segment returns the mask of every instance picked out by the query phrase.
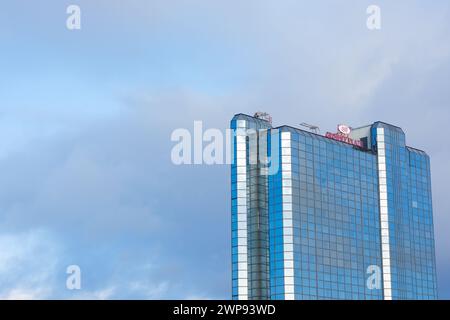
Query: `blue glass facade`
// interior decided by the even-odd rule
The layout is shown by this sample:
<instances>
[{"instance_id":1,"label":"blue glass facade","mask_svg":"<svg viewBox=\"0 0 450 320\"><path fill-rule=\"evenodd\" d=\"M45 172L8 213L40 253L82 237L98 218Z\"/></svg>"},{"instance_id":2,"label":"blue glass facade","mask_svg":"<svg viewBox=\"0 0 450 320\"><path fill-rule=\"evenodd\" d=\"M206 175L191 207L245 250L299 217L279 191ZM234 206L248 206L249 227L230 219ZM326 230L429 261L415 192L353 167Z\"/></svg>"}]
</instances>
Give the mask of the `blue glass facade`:
<instances>
[{"instance_id":1,"label":"blue glass facade","mask_svg":"<svg viewBox=\"0 0 450 320\"><path fill-rule=\"evenodd\" d=\"M367 127L367 134L359 137L367 144L362 148L299 129L286 126L274 128L266 121L241 114L234 116L230 128L265 129L254 138L251 130L241 136L237 134L234 140L234 163L231 168L232 194L232 229L233 299L437 299L429 158L424 152L405 146L405 133L399 128L379 122ZM379 282L370 286L368 282L379 269ZM272 164L277 162L277 170L268 174L264 169Z\"/></svg>"},{"instance_id":2,"label":"blue glass facade","mask_svg":"<svg viewBox=\"0 0 450 320\"><path fill-rule=\"evenodd\" d=\"M375 123L372 127L371 131L375 151L380 152L377 140L380 130L384 131L384 142L386 169L387 203L389 219L389 240L392 299L437 299L434 239L431 194L430 161L427 153L406 146L404 132L398 127L382 123Z\"/></svg>"},{"instance_id":3,"label":"blue glass facade","mask_svg":"<svg viewBox=\"0 0 450 320\"><path fill-rule=\"evenodd\" d=\"M231 122L231 129L246 131L241 134L238 130L234 140L234 160L231 167L232 225L232 266L233 298L268 299L269 291L268 231L268 194L267 190L268 176L259 174L265 167L263 160L259 158L259 149L265 149L260 152L267 156L267 131L270 127L267 122L248 117L242 116L245 120ZM254 150L250 151L249 144L255 145Z\"/></svg>"}]
</instances>

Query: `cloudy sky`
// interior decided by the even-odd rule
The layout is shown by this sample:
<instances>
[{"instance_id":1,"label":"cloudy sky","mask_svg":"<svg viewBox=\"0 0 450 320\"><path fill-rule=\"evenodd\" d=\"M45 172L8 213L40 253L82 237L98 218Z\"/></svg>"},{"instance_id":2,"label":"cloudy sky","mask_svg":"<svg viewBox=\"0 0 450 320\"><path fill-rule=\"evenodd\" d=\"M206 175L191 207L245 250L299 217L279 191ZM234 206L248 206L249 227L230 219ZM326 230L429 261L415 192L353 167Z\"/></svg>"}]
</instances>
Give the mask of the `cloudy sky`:
<instances>
[{"instance_id":1,"label":"cloudy sky","mask_svg":"<svg viewBox=\"0 0 450 320\"><path fill-rule=\"evenodd\" d=\"M448 131L450 116L450 4L447 0L347 1L249 0L245 1L175 0L110 0L34 1L2 1L0 14L0 298L224 298L231 298L229 168L225 166L174 166L170 160L171 132L177 128L193 129L193 120L203 120L205 128L226 128L234 113L264 110L271 114L276 125L306 122L317 124L326 132L342 122L357 126L381 120L404 127L409 145L426 150L431 155L439 298L450 298L450 198L447 193L450 177ZM66 290L66 266L78 264L82 271L82 291ZM366 28L366 7L375 3L381 7L381 30L371 31ZM68 30L66 9L72 3L81 7L81 30Z\"/></svg>"}]
</instances>

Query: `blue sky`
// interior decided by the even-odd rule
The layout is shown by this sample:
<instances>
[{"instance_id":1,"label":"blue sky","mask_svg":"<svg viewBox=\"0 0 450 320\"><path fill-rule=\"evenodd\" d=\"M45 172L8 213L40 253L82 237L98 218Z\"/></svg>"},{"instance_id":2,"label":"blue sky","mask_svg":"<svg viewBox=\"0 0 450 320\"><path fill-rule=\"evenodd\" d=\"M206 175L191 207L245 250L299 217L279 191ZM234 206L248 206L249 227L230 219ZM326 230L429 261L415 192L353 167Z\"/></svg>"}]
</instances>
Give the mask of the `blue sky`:
<instances>
[{"instance_id":1,"label":"blue sky","mask_svg":"<svg viewBox=\"0 0 450 320\"><path fill-rule=\"evenodd\" d=\"M325 131L342 122L357 126L383 120L405 128L409 145L426 150L431 155L439 290L440 298L450 298L450 236L448 232L450 203L447 190L450 173L447 123L450 118L450 6L447 0L427 1L364 1L360 0L303 2L291 0L277 1L138 0L122 1L3 1L0 11L0 279L0 298L230 298L230 214L229 169L225 166L174 166L170 159L170 133L177 128L192 129L194 120L202 120L206 128L226 128L234 113L263 110L272 114L275 124L298 125L301 121L317 124ZM82 291L70 291L65 288L66 266L78 264L82 271ZM382 28L378 32L366 29L366 9L371 3L381 6ZM66 27L66 7L75 3L81 7L81 30L69 31Z\"/></svg>"}]
</instances>

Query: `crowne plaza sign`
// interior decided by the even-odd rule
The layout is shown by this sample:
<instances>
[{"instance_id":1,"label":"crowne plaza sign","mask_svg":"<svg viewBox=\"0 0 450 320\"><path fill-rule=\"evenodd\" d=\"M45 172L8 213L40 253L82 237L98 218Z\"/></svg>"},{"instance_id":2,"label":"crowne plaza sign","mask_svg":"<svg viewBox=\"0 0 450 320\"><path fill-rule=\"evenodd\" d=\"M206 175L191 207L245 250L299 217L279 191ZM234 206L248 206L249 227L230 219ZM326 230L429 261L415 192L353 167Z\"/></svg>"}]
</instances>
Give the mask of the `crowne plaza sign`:
<instances>
[{"instance_id":1,"label":"crowne plaza sign","mask_svg":"<svg viewBox=\"0 0 450 320\"><path fill-rule=\"evenodd\" d=\"M363 148L364 146L362 141L350 138L349 135L351 133L351 129L350 127L346 125L341 124L339 125L338 126L338 133L333 133L327 132L325 136L327 138L346 143L353 145L357 147Z\"/></svg>"}]
</instances>

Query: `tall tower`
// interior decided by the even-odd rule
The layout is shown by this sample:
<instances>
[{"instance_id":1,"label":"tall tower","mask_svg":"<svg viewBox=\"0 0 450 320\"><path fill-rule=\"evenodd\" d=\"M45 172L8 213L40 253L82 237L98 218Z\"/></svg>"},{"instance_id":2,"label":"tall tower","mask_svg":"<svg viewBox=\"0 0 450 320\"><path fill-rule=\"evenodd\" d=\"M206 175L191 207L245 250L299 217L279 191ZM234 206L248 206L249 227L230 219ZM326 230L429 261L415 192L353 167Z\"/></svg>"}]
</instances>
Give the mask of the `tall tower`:
<instances>
[{"instance_id":1,"label":"tall tower","mask_svg":"<svg viewBox=\"0 0 450 320\"><path fill-rule=\"evenodd\" d=\"M235 130L233 163L231 167L232 221L232 257L233 299L437 299L437 293L430 168L430 159L424 151L407 146L404 132L401 128L382 122L354 129L344 125L338 127L339 132L323 135L288 126L273 127L267 118L238 114L231 120L231 128Z\"/></svg>"}]
</instances>

